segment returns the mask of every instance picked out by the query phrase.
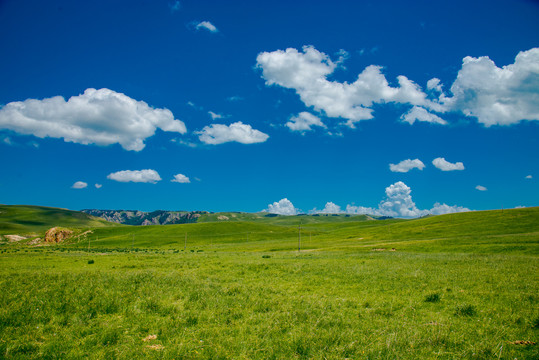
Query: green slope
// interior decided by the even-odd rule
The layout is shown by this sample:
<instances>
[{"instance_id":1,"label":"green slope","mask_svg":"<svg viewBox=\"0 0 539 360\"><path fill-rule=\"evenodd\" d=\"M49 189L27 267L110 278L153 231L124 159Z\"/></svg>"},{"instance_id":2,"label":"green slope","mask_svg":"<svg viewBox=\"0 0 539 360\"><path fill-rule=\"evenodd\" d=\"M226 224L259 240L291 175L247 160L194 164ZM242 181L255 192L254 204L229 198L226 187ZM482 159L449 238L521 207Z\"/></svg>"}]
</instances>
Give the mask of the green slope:
<instances>
[{"instance_id":1,"label":"green slope","mask_svg":"<svg viewBox=\"0 0 539 360\"><path fill-rule=\"evenodd\" d=\"M76 228L90 228L108 226L112 226L116 225L99 218L91 216L81 212L63 209L37 206L15 205L0 205L0 235L9 234L16 234L20 235L41 233L52 227L57 226Z\"/></svg>"},{"instance_id":2,"label":"green slope","mask_svg":"<svg viewBox=\"0 0 539 360\"><path fill-rule=\"evenodd\" d=\"M94 247L109 248L140 248L183 249L186 243L188 249L211 251L264 251L297 250L299 243L299 226L301 222L301 249L306 250L325 250L348 249L352 251L378 251L395 249L399 251L428 252L500 252L539 253L539 208L520 209L473 212L445 215L409 220L396 219L384 220L368 220L364 217L316 217L308 216L270 217L266 218L258 214L238 214L235 221L224 220L213 222L177 225L136 227L124 226L95 229L90 240ZM251 217L251 221L239 221Z\"/></svg>"}]
</instances>

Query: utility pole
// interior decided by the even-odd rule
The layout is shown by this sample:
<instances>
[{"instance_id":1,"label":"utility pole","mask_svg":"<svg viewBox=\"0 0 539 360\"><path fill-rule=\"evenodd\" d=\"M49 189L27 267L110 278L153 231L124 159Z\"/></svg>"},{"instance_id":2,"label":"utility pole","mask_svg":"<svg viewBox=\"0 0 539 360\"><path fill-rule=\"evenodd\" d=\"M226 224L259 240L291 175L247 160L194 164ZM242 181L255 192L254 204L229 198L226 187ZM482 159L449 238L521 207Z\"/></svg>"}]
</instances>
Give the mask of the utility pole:
<instances>
[{"instance_id":1,"label":"utility pole","mask_svg":"<svg viewBox=\"0 0 539 360\"><path fill-rule=\"evenodd\" d=\"M132 234L132 252L134 248L135 234Z\"/></svg>"},{"instance_id":2,"label":"utility pole","mask_svg":"<svg viewBox=\"0 0 539 360\"><path fill-rule=\"evenodd\" d=\"M300 224L298 228L298 252L301 251L301 221Z\"/></svg>"},{"instance_id":3,"label":"utility pole","mask_svg":"<svg viewBox=\"0 0 539 360\"><path fill-rule=\"evenodd\" d=\"M185 233L184 246L184 250L186 250L187 235L187 233Z\"/></svg>"},{"instance_id":4,"label":"utility pole","mask_svg":"<svg viewBox=\"0 0 539 360\"><path fill-rule=\"evenodd\" d=\"M90 251L90 245L91 237L88 237L88 254Z\"/></svg>"}]
</instances>

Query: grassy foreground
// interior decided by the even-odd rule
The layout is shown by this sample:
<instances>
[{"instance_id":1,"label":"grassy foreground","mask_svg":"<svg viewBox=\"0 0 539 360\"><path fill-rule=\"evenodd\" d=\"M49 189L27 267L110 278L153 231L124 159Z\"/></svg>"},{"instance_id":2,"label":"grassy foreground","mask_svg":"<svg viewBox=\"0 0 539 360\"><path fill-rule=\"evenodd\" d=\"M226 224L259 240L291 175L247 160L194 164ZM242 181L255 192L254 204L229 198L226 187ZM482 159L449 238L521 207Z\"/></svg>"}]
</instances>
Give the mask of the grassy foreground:
<instances>
[{"instance_id":1,"label":"grassy foreground","mask_svg":"<svg viewBox=\"0 0 539 360\"><path fill-rule=\"evenodd\" d=\"M4 244L0 250L0 358L15 359L79 358L102 359L154 358L159 359L539 359L539 314L538 209L524 209L501 212L459 214L408 221L375 221L315 222L304 227L304 251L296 251L298 227L259 222L213 223L150 227L119 227L94 229L90 253L85 241L59 246L29 247L18 244ZM183 251L185 232L189 240L187 250Z\"/></svg>"}]
</instances>

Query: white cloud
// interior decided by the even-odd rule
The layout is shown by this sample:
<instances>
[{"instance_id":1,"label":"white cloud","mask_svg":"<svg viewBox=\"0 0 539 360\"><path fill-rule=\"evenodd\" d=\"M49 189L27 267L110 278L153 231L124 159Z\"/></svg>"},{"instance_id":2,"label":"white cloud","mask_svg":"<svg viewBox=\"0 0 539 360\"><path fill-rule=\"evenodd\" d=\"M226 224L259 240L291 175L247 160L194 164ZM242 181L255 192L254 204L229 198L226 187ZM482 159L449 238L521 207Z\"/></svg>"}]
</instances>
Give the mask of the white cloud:
<instances>
[{"instance_id":1,"label":"white cloud","mask_svg":"<svg viewBox=\"0 0 539 360\"><path fill-rule=\"evenodd\" d=\"M452 213L467 212L472 210L469 209L464 207L458 206L450 206L445 204L435 203L432 209L429 210L429 213L433 215L440 215Z\"/></svg>"},{"instance_id":2,"label":"white cloud","mask_svg":"<svg viewBox=\"0 0 539 360\"><path fill-rule=\"evenodd\" d=\"M87 187L89 185L86 182L78 181L76 182L72 185L73 190L74 189L83 189Z\"/></svg>"},{"instance_id":3,"label":"white cloud","mask_svg":"<svg viewBox=\"0 0 539 360\"><path fill-rule=\"evenodd\" d=\"M487 191L488 189L486 187L479 185L478 184L475 188L480 191Z\"/></svg>"},{"instance_id":4,"label":"white cloud","mask_svg":"<svg viewBox=\"0 0 539 360\"><path fill-rule=\"evenodd\" d=\"M219 118L223 118L225 117L221 114L215 113L211 111L208 111L208 112L210 115L212 119L212 120L221 119Z\"/></svg>"},{"instance_id":5,"label":"white cloud","mask_svg":"<svg viewBox=\"0 0 539 360\"><path fill-rule=\"evenodd\" d=\"M83 94L71 97L67 102L63 97L58 96L41 100L31 99L20 102L12 102L0 108L0 128L8 129L21 134L32 135L42 138L48 137L61 138L68 142L83 144L95 144L104 146L118 143L126 150L140 151L145 147L144 140L154 135L157 128L171 132L186 133L185 124L179 120L175 120L171 111L167 109L156 109L149 106L143 101L137 101L123 94L107 89L97 89L89 88Z\"/></svg>"},{"instance_id":6,"label":"white cloud","mask_svg":"<svg viewBox=\"0 0 539 360\"><path fill-rule=\"evenodd\" d=\"M449 110L461 110L465 115L476 117L478 121L488 127L494 125L509 125L517 123L523 120L539 120L539 48L534 48L529 50L520 52L516 57L514 63L500 68L487 56L476 58L468 56L463 59L463 64L451 89L453 97L444 99Z\"/></svg>"},{"instance_id":7,"label":"white cloud","mask_svg":"<svg viewBox=\"0 0 539 360\"><path fill-rule=\"evenodd\" d=\"M254 129L249 125L241 122L236 122L228 126L221 124L214 124L205 127L200 131L196 132L199 136L200 141L205 143L214 145L229 142L238 142L244 144L249 144L265 142L269 137L268 135L258 130Z\"/></svg>"},{"instance_id":8,"label":"white cloud","mask_svg":"<svg viewBox=\"0 0 539 360\"><path fill-rule=\"evenodd\" d=\"M174 174L174 179L170 181L173 181L171 182L184 183L190 183L190 178L182 174L176 174L175 176Z\"/></svg>"},{"instance_id":9,"label":"white cloud","mask_svg":"<svg viewBox=\"0 0 539 360\"><path fill-rule=\"evenodd\" d=\"M435 167L443 171L447 171L464 170L465 168L462 162L451 163L445 160L445 158L440 157L433 160L432 163Z\"/></svg>"},{"instance_id":10,"label":"white cloud","mask_svg":"<svg viewBox=\"0 0 539 360\"><path fill-rule=\"evenodd\" d=\"M399 217L411 218L425 216L430 214L434 215L438 215L458 212L471 211L470 209L459 206L450 206L445 204L435 203L433 207L429 210L420 210L413 201L411 195L411 189L405 183L398 181L385 189L386 198L379 203L378 208L351 205L347 205L345 212L349 214L365 214L378 216ZM319 213L341 213L341 207L329 201L324 210L320 211L314 209L310 212Z\"/></svg>"},{"instance_id":11,"label":"white cloud","mask_svg":"<svg viewBox=\"0 0 539 360\"><path fill-rule=\"evenodd\" d=\"M442 85L440 79L436 78L432 78L434 79L430 79L427 83L427 89L432 91L433 90L438 92L442 92Z\"/></svg>"},{"instance_id":12,"label":"white cloud","mask_svg":"<svg viewBox=\"0 0 539 360\"><path fill-rule=\"evenodd\" d=\"M398 172L405 173L415 168L416 168L422 171L425 166L423 162L421 160L417 159L411 160L412 159L408 159L402 161L397 164L390 164L389 167L392 172Z\"/></svg>"},{"instance_id":13,"label":"white cloud","mask_svg":"<svg viewBox=\"0 0 539 360\"><path fill-rule=\"evenodd\" d=\"M533 178L532 175L528 175L524 178L528 179L532 179Z\"/></svg>"},{"instance_id":14,"label":"white cloud","mask_svg":"<svg viewBox=\"0 0 539 360\"><path fill-rule=\"evenodd\" d=\"M155 170L149 169L144 170L128 170L120 171L112 173L107 176L108 179L113 180L120 182L126 182L149 183L156 183L162 179Z\"/></svg>"},{"instance_id":15,"label":"white cloud","mask_svg":"<svg viewBox=\"0 0 539 360\"><path fill-rule=\"evenodd\" d=\"M327 127L321 122L320 118L308 112L302 112L295 116L291 117L289 122L286 123L286 125L290 130L295 131L301 131L301 132L313 130L311 126L317 126L325 128Z\"/></svg>"},{"instance_id":16,"label":"white cloud","mask_svg":"<svg viewBox=\"0 0 539 360\"><path fill-rule=\"evenodd\" d=\"M332 81L327 79L339 65L334 62L324 53L320 52L312 46L303 46L303 53L293 48L268 52L262 52L257 57L257 67L262 70L262 76L266 81L266 85L276 85L286 88L295 90L305 105L318 111L322 111L329 117L347 119L347 126L354 127L355 122L373 118L371 106L375 103L395 102L430 107L434 110L441 109L440 105L429 100L426 95L417 84L402 75L397 77L399 87L391 87L382 72L380 66L371 65L365 68L353 83Z\"/></svg>"},{"instance_id":17,"label":"white cloud","mask_svg":"<svg viewBox=\"0 0 539 360\"><path fill-rule=\"evenodd\" d=\"M100 184L96 183L95 186L95 188L100 189L102 186L102 184Z\"/></svg>"},{"instance_id":18,"label":"white cloud","mask_svg":"<svg viewBox=\"0 0 539 360\"><path fill-rule=\"evenodd\" d=\"M415 121L419 121L440 124L445 126L448 122L444 120L438 116L434 114L430 113L425 109L421 107L414 106L406 113L401 116L401 120L404 122L408 122L411 126Z\"/></svg>"},{"instance_id":19,"label":"white cloud","mask_svg":"<svg viewBox=\"0 0 539 360\"><path fill-rule=\"evenodd\" d=\"M346 212L342 210L340 206L332 202L327 202L324 208L325 209L320 210L314 209L310 211L310 213L321 214L340 214Z\"/></svg>"},{"instance_id":20,"label":"white cloud","mask_svg":"<svg viewBox=\"0 0 539 360\"><path fill-rule=\"evenodd\" d=\"M473 117L486 126L515 124L523 120L539 120L539 47L521 52L516 56L514 63L500 68L488 57L464 57L462 67L450 89L451 97L443 93L443 86L438 78L433 78L426 83L430 97L415 83L403 75L397 76L398 86L394 87L390 86L380 66L372 65L366 67L353 82L328 81L328 78L346 57L342 56L335 62L327 55L310 46L304 46L301 52L294 48L259 53L257 57L257 67L262 70L262 75L268 86L275 85L294 90L306 106L323 113L328 117L345 119L347 125L353 128L356 122L373 118L373 104L397 103L408 104L415 107L402 116L402 120L413 124L416 120L446 125L446 121L429 111L442 113L451 112L460 112Z\"/></svg>"},{"instance_id":21,"label":"white cloud","mask_svg":"<svg viewBox=\"0 0 539 360\"><path fill-rule=\"evenodd\" d=\"M231 96L227 98L227 101L234 102L240 101L244 100L244 98L240 96Z\"/></svg>"},{"instance_id":22,"label":"white cloud","mask_svg":"<svg viewBox=\"0 0 539 360\"><path fill-rule=\"evenodd\" d=\"M284 198L279 201L268 205L268 209L264 210L266 212L282 215L295 215L298 213L298 209L295 208L291 201L286 198Z\"/></svg>"},{"instance_id":23,"label":"white cloud","mask_svg":"<svg viewBox=\"0 0 539 360\"><path fill-rule=\"evenodd\" d=\"M200 30L203 29L213 33L216 33L220 31L210 22L208 21L202 21L195 26L196 30Z\"/></svg>"},{"instance_id":24,"label":"white cloud","mask_svg":"<svg viewBox=\"0 0 539 360\"><path fill-rule=\"evenodd\" d=\"M394 184L393 184L386 188L386 199L379 204L379 212L385 216L399 217L417 217L427 215L428 211L418 209L412 199L411 194L411 188L402 182L400 181Z\"/></svg>"}]
</instances>

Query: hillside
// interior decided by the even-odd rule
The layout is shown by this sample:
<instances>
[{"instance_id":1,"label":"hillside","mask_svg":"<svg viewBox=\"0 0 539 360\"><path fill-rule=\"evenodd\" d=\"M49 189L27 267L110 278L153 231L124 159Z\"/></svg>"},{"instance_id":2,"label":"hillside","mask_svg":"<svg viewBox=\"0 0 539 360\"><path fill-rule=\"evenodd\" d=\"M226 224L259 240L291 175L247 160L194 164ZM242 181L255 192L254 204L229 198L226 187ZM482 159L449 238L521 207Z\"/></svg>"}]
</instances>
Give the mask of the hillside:
<instances>
[{"instance_id":1,"label":"hillside","mask_svg":"<svg viewBox=\"0 0 539 360\"><path fill-rule=\"evenodd\" d=\"M501 252L506 251L526 253L539 253L539 208L520 209L473 212L443 215L409 220L398 219L372 220L366 217L322 216L286 216L266 217L262 214L236 214L236 221L225 220L178 225L160 226L130 227L122 226L111 228L96 229L92 240L95 247L108 248L153 248L174 249L193 248L209 250L244 251L276 251L298 249L301 223L301 248L307 250L329 250L346 249L356 251L388 250L431 252L435 251L466 252ZM233 213L218 216L232 217ZM246 221L250 217L252 221Z\"/></svg>"},{"instance_id":2,"label":"hillside","mask_svg":"<svg viewBox=\"0 0 539 360\"><path fill-rule=\"evenodd\" d=\"M0 235L9 234L16 234L20 235L37 233L41 233L54 226L82 228L97 228L107 226L115 225L104 220L81 212L64 209L36 206L16 205L0 205Z\"/></svg>"}]
</instances>

